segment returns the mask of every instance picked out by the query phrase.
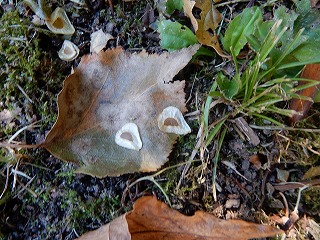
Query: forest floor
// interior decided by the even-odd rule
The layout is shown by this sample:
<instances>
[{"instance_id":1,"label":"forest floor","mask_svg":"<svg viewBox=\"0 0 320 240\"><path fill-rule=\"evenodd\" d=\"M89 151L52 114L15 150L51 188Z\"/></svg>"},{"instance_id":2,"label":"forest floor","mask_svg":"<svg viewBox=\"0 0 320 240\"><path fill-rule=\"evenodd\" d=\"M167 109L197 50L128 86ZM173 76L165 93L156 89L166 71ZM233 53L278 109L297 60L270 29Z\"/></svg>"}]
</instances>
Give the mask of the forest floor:
<instances>
[{"instance_id":1,"label":"forest floor","mask_svg":"<svg viewBox=\"0 0 320 240\"><path fill-rule=\"evenodd\" d=\"M63 86L63 81L79 63L82 56L90 52L90 34L100 29L114 37L107 45L105 49L120 46L125 50L131 52L139 52L144 49L149 53L160 53L164 51L159 44L159 35L152 26L159 20L161 14L157 1L87 1L83 6L70 1L51 0L48 4L49 8L63 7L76 30L70 39L80 48L80 54L75 60L68 62L60 60L57 54L64 40L63 36L50 33L45 26L38 26L31 23L34 13L20 1L0 1L0 17L11 20L9 26L0 24L0 42L11 35L12 39L21 37L24 46L14 49L3 49L4 44L0 44L0 142L8 141L19 129L34 123L33 127L27 127L13 140L19 143L34 144L42 142L57 118L57 96ZM302 181L305 173L313 166L319 166L319 156L313 153L300 143L308 140L309 136L302 132L292 132L268 129L254 129L261 142L256 146L239 134L234 122L230 121L225 139L220 152L220 161L218 165L216 176L217 193L215 202L212 191L214 144L207 146L208 159L193 162L187 172L181 178L185 165L167 169L155 177L168 196L173 208L187 215L193 215L195 211L202 210L224 219L241 219L258 223L272 223L294 210L298 196L298 187L294 183ZM74 239L86 232L97 228L131 209L135 200L142 196L154 195L165 202L165 196L151 181L141 181L124 193L128 185L141 177L150 175L153 173L135 173L114 177L97 178L86 175L74 173L75 165L54 158L48 151L41 149L11 149L17 159L8 159L9 150L3 149L0 156L0 192L4 192L0 201L0 239ZM232 72L232 64L216 54L216 57L206 56L192 61L174 78L186 80L186 96L188 112L186 119L192 130L190 134L179 138L163 169L188 161L196 146L201 117L200 113L219 69ZM290 232L285 225L278 225L288 232L288 239L314 239L305 227L308 218L320 223L320 190L316 187L311 187L303 191L298 207L300 219L292 225ZM231 19L247 6L249 1L233 1L217 9L225 14L225 19ZM310 123L318 127L320 122L319 104L314 104L307 117L297 126L306 127ZM272 9L287 3L283 1L274 1L266 10L266 18L272 13ZM177 11L172 14L191 28L190 20ZM210 122L222 111L211 111ZM250 118L244 120L253 125L259 124ZM202 160L199 151L193 159ZM256 5L263 5L266 1L259 1Z\"/></svg>"}]
</instances>

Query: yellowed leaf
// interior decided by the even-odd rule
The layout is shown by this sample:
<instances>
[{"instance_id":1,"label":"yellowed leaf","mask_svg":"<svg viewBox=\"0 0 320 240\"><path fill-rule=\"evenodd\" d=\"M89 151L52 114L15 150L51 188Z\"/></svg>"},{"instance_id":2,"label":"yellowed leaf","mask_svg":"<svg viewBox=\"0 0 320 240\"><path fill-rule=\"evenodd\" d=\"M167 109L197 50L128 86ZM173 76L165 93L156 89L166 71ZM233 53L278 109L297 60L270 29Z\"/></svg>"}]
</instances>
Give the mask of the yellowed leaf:
<instances>
[{"instance_id":1,"label":"yellowed leaf","mask_svg":"<svg viewBox=\"0 0 320 240\"><path fill-rule=\"evenodd\" d=\"M209 0L200 0L196 1L196 7L201 9L200 20L197 20L198 24L198 30L196 31L196 35L198 39L198 40L201 44L209 46L215 49L218 54L222 57L228 57L221 48L219 42L218 37L215 33L215 29L218 27L222 17L221 18L221 13L214 7L213 3Z\"/></svg>"},{"instance_id":2,"label":"yellowed leaf","mask_svg":"<svg viewBox=\"0 0 320 240\"><path fill-rule=\"evenodd\" d=\"M81 237L77 240L92 239L98 239L97 232L105 237L104 239L111 239L154 240L172 239L177 240L213 240L217 239L222 240L242 240L252 238L261 238L281 234L282 230L266 225L252 223L239 220L225 220L219 219L208 213L200 211L196 212L194 216L186 216L170 208L165 204L152 197L141 197L134 205L134 209L125 215L125 220L122 216L121 221L127 221L127 228L124 223L118 222L123 228L123 232L130 232L131 238L120 238L119 235L110 235L113 227L117 228L114 224L109 227L103 226L101 231L96 230L85 234L86 238Z\"/></svg>"},{"instance_id":3,"label":"yellowed leaf","mask_svg":"<svg viewBox=\"0 0 320 240\"><path fill-rule=\"evenodd\" d=\"M303 178L303 180L311 178L320 176L320 166L314 166L316 167L312 167L309 169L308 170L304 175Z\"/></svg>"},{"instance_id":4,"label":"yellowed leaf","mask_svg":"<svg viewBox=\"0 0 320 240\"><path fill-rule=\"evenodd\" d=\"M42 145L55 156L63 160L73 162L80 166L76 171L98 177L113 176L131 172L144 171L153 171L161 167L165 163L178 135L160 130L159 117L161 113L164 124L166 119L162 112L170 106L176 111L169 119L179 118L171 128L184 127L183 131L177 131L178 134L184 134L190 131L189 126L185 123L182 115L186 110L185 104L184 81L171 82L173 77L189 62L192 56L197 50L199 46L196 45L176 52L150 55L144 51L138 54L129 54L118 48L82 57L80 64L70 76L65 80L63 89L58 97L58 106L59 110L58 119Z\"/></svg>"}]
</instances>

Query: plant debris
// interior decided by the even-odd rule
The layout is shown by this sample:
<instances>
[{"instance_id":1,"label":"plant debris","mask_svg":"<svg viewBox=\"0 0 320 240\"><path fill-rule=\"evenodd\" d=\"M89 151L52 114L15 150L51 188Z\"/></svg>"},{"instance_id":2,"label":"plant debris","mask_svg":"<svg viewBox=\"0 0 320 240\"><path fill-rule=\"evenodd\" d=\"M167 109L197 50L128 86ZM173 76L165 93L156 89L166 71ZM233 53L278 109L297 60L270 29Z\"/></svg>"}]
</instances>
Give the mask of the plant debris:
<instances>
[{"instance_id":1,"label":"plant debris","mask_svg":"<svg viewBox=\"0 0 320 240\"><path fill-rule=\"evenodd\" d=\"M200 211L196 212L193 216L186 216L175 210L171 209L166 205L158 200L154 197L143 197L137 200L132 211L126 214L121 216L110 223L94 231L85 234L77 240L102 239L121 239L126 240L135 239L154 240L167 239L184 240L201 239L205 240L214 239L218 239L245 240L251 238L258 238L274 236L282 233L282 230L266 225L251 223L239 220L230 220L228 221L219 219L208 213Z\"/></svg>"}]
</instances>

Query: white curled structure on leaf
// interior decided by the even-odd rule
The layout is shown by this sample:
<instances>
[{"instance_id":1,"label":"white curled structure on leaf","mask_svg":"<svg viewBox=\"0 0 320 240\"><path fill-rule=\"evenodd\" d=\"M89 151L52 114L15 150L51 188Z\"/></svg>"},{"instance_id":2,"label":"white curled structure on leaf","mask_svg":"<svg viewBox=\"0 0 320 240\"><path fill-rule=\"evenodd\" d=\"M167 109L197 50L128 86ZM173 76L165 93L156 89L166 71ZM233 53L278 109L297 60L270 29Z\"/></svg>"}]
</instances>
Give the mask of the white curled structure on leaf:
<instances>
[{"instance_id":1,"label":"white curled structure on leaf","mask_svg":"<svg viewBox=\"0 0 320 240\"><path fill-rule=\"evenodd\" d=\"M24 3L32 9L38 17L44 20L49 30L56 34L72 35L75 31L75 29L69 19L66 13L62 8L58 7L51 13L51 10L49 9L45 0L38 0L37 3L33 0L24 0Z\"/></svg>"},{"instance_id":2,"label":"white curled structure on leaf","mask_svg":"<svg viewBox=\"0 0 320 240\"><path fill-rule=\"evenodd\" d=\"M178 108L172 106L168 106L170 107L165 108L158 117L158 126L161 131L168 133L173 133L179 135L184 135L191 132L190 128L183 117L183 116L181 112Z\"/></svg>"},{"instance_id":3,"label":"white curled structure on leaf","mask_svg":"<svg viewBox=\"0 0 320 240\"><path fill-rule=\"evenodd\" d=\"M75 32L75 29L71 23L66 13L63 9L58 7L58 8L55 9L50 16L50 21L46 21L46 24L49 29L54 33L58 34L71 35Z\"/></svg>"},{"instance_id":4,"label":"white curled structure on leaf","mask_svg":"<svg viewBox=\"0 0 320 240\"><path fill-rule=\"evenodd\" d=\"M117 132L115 136L115 140L116 144L120 146L125 148L134 150L139 151L142 147L142 143L137 125L133 123L127 123Z\"/></svg>"},{"instance_id":5,"label":"white curled structure on leaf","mask_svg":"<svg viewBox=\"0 0 320 240\"><path fill-rule=\"evenodd\" d=\"M79 53L79 49L75 44L68 40L65 40L61 48L58 53L59 58L65 61L71 61L75 59L78 55Z\"/></svg>"}]
</instances>

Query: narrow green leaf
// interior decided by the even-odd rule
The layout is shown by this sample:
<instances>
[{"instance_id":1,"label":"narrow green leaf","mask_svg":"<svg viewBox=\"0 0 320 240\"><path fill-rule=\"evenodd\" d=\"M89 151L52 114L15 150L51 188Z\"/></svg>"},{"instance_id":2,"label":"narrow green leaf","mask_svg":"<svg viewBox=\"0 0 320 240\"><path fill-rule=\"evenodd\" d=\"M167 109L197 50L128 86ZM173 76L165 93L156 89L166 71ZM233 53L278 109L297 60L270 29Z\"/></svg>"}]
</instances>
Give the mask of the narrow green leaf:
<instances>
[{"instance_id":1,"label":"narrow green leaf","mask_svg":"<svg viewBox=\"0 0 320 240\"><path fill-rule=\"evenodd\" d=\"M206 100L203 112L203 118L204 124L205 136L207 136L208 132L208 124L209 120L210 106L211 104L213 99L211 99L213 98L209 95ZM215 91L217 87L217 82L215 81L212 85L210 91L211 92Z\"/></svg>"},{"instance_id":2,"label":"narrow green leaf","mask_svg":"<svg viewBox=\"0 0 320 240\"><path fill-rule=\"evenodd\" d=\"M207 146L211 143L213 139L217 134L220 130L226 120L225 118L221 120L219 120L221 121L217 123L209 133L205 143L205 146Z\"/></svg>"}]
</instances>

